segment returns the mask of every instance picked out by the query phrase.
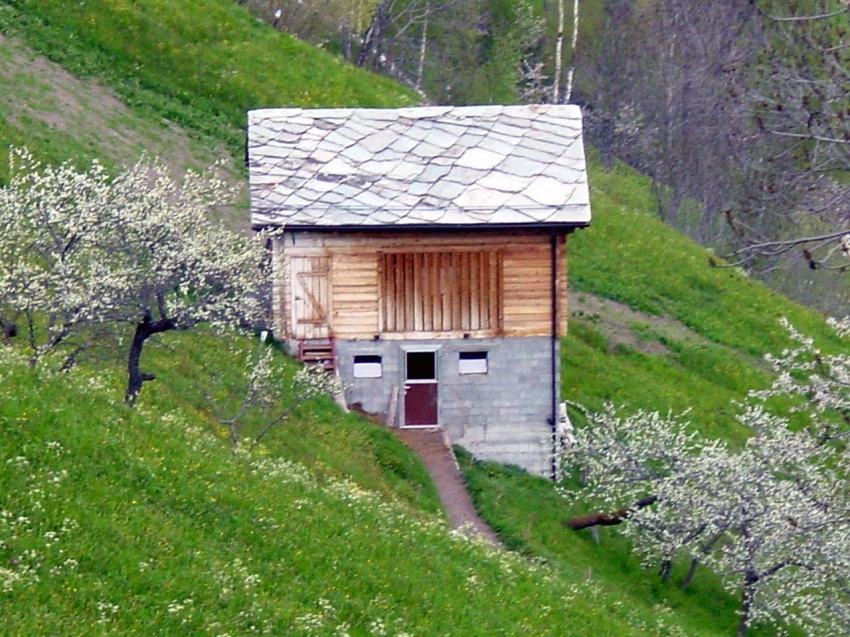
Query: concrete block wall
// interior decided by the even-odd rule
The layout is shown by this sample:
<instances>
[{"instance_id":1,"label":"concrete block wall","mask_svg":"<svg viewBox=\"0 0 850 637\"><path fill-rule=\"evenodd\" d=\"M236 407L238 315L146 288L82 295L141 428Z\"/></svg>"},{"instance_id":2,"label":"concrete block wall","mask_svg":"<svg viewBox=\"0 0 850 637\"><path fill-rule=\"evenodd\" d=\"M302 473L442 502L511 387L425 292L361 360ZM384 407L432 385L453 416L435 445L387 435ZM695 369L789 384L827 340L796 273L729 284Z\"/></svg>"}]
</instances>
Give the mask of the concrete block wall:
<instances>
[{"instance_id":1,"label":"concrete block wall","mask_svg":"<svg viewBox=\"0 0 850 637\"><path fill-rule=\"evenodd\" d=\"M387 418L394 392L398 392L397 421L394 425L403 425L405 366L406 351L436 351L438 389L439 423L454 443L462 446L479 458L517 465L535 474L552 475L552 367L553 345L549 337L522 338L337 341L338 368L345 385L346 402L350 405L358 402L364 410ZM380 378L353 378L354 355L381 355L382 373ZM459 374L459 353L472 351L487 351L487 374ZM556 363L556 389L559 371Z\"/></svg>"}]
</instances>

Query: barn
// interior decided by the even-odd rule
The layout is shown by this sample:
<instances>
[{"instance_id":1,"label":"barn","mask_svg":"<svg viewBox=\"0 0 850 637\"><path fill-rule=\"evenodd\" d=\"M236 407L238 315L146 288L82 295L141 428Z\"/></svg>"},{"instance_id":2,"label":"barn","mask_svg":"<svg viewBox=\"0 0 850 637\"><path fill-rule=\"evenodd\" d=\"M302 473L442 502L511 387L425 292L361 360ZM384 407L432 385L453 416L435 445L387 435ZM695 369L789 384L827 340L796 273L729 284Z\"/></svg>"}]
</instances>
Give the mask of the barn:
<instances>
[{"instance_id":1,"label":"barn","mask_svg":"<svg viewBox=\"0 0 850 637\"><path fill-rule=\"evenodd\" d=\"M392 109L265 109L249 111L247 152L250 180L252 227L273 233L275 330L293 354L336 371L344 383L346 400L398 427L441 427L451 440L480 458L514 464L541 475L552 473L559 404L560 339L567 330L567 236L591 222L580 110L573 105L521 105L517 106L419 107Z\"/></svg>"}]
</instances>

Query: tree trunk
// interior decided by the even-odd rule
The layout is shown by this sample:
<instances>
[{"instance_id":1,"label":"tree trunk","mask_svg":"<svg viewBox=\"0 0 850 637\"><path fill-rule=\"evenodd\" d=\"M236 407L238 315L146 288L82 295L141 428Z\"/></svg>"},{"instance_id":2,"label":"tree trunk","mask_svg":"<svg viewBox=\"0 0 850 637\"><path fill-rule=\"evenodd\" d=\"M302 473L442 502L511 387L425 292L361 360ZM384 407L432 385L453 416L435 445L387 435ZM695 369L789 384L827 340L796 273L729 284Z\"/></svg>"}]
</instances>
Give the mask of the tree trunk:
<instances>
[{"instance_id":1,"label":"tree trunk","mask_svg":"<svg viewBox=\"0 0 850 637\"><path fill-rule=\"evenodd\" d=\"M560 94L561 91L560 86L562 71L563 55L562 51L563 47L564 32L564 0L558 0L558 26L555 53L555 63L554 78L552 93L552 102L556 104L561 103Z\"/></svg>"},{"instance_id":2,"label":"tree trunk","mask_svg":"<svg viewBox=\"0 0 850 637\"><path fill-rule=\"evenodd\" d=\"M672 560L668 559L662 559L659 569L659 576L661 577L662 581L666 583L669 582L672 572Z\"/></svg>"},{"instance_id":3,"label":"tree trunk","mask_svg":"<svg viewBox=\"0 0 850 637\"><path fill-rule=\"evenodd\" d=\"M422 29L420 43L420 52L414 89L421 94L427 46L428 19L430 11L430 0L426 5L425 14Z\"/></svg>"},{"instance_id":4,"label":"tree trunk","mask_svg":"<svg viewBox=\"0 0 850 637\"><path fill-rule=\"evenodd\" d=\"M137 324L129 352L127 369L128 377L128 383L125 395L125 403L132 406L135 402L144 382L154 380L155 375L142 372L140 368L140 361L144 345L147 339L155 334L177 329L174 321L170 319L161 319L154 322L149 315L147 315Z\"/></svg>"},{"instance_id":5,"label":"tree trunk","mask_svg":"<svg viewBox=\"0 0 850 637\"><path fill-rule=\"evenodd\" d=\"M611 514L599 513L595 513L582 516L577 516L565 521L564 525L574 530L578 530L600 526L611 526L621 524L627 517L629 509L622 509Z\"/></svg>"},{"instance_id":6,"label":"tree trunk","mask_svg":"<svg viewBox=\"0 0 850 637\"><path fill-rule=\"evenodd\" d=\"M683 590L687 589L694 577L696 573L697 568L700 562L697 558L692 558L690 566L688 572L680 585L680 589Z\"/></svg>"},{"instance_id":7,"label":"tree trunk","mask_svg":"<svg viewBox=\"0 0 850 637\"><path fill-rule=\"evenodd\" d=\"M387 30L390 22L390 8L395 0L382 0L378 6L366 31L361 40L361 44L355 64L360 67L370 66L377 69L381 65L380 56L383 48Z\"/></svg>"},{"instance_id":8,"label":"tree trunk","mask_svg":"<svg viewBox=\"0 0 850 637\"><path fill-rule=\"evenodd\" d=\"M748 571L745 577L745 581L742 590L741 615L736 635L739 637L747 637L752 608L755 596L755 584L759 578L753 571Z\"/></svg>"},{"instance_id":9,"label":"tree trunk","mask_svg":"<svg viewBox=\"0 0 850 637\"><path fill-rule=\"evenodd\" d=\"M566 88L566 93L564 99L564 103L569 103L571 99L575 69L575 60L576 56L577 40L579 32L579 24L580 4L579 0L573 0L573 24L571 42L570 66L567 73Z\"/></svg>"}]
</instances>

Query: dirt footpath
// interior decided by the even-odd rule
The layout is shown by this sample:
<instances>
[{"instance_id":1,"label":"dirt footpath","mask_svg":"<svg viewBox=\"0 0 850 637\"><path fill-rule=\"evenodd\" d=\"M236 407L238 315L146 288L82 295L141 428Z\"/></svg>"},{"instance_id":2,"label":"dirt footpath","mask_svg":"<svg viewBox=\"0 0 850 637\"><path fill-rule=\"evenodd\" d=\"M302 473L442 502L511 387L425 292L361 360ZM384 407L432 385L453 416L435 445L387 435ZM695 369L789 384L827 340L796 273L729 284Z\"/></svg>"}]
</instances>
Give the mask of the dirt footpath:
<instances>
[{"instance_id":1,"label":"dirt footpath","mask_svg":"<svg viewBox=\"0 0 850 637\"><path fill-rule=\"evenodd\" d=\"M403 442L420 456L429 472L438 490L440 499L447 514L452 527L483 538L495 546L502 546L497 534L480 518L476 511L450 444L441 429L391 429Z\"/></svg>"}]
</instances>

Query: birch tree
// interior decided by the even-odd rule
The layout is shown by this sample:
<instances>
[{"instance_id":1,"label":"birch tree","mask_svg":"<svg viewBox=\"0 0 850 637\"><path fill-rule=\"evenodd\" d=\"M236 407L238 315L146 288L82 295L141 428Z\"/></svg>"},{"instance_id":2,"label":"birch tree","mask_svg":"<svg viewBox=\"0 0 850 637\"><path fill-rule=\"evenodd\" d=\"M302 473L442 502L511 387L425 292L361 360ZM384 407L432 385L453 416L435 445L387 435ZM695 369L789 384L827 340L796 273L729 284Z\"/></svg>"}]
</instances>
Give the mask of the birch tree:
<instances>
[{"instance_id":1,"label":"birch tree","mask_svg":"<svg viewBox=\"0 0 850 637\"><path fill-rule=\"evenodd\" d=\"M565 88L562 96L561 81L563 73L563 58L565 19L565 0L557 0L558 18L555 52L554 58L555 64L554 79L552 99L553 103L569 103L572 96L575 67L576 52L579 30L580 0L572 0L572 22L570 44L570 63L566 75Z\"/></svg>"},{"instance_id":2,"label":"birch tree","mask_svg":"<svg viewBox=\"0 0 850 637\"><path fill-rule=\"evenodd\" d=\"M557 0L558 17L554 61L554 81L552 91L552 101L555 103L561 103L561 83L563 63L563 46L564 36L565 14L564 0Z\"/></svg>"}]
</instances>

